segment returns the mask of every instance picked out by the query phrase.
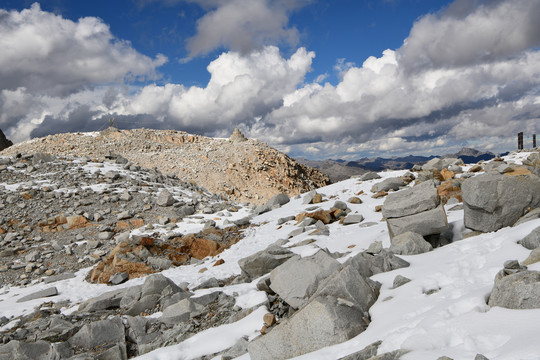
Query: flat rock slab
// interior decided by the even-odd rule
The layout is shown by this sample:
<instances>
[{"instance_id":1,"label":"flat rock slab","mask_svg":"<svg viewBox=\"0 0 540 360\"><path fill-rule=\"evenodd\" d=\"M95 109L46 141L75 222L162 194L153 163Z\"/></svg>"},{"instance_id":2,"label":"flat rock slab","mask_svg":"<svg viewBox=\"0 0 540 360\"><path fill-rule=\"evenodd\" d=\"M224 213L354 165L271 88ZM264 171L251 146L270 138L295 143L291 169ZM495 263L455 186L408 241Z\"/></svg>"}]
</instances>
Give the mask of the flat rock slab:
<instances>
[{"instance_id":1,"label":"flat rock slab","mask_svg":"<svg viewBox=\"0 0 540 360\"><path fill-rule=\"evenodd\" d=\"M58 291L56 287L53 287L42 290L41 290L25 296L17 300L17 303L19 303L33 300L46 297L50 297L58 295Z\"/></svg>"},{"instance_id":2,"label":"flat rock slab","mask_svg":"<svg viewBox=\"0 0 540 360\"><path fill-rule=\"evenodd\" d=\"M415 232L423 236L442 233L449 227L445 211L442 204L431 210L425 211L417 214L396 218L387 219L387 224L391 239L392 238L400 234L410 231Z\"/></svg>"},{"instance_id":3,"label":"flat rock slab","mask_svg":"<svg viewBox=\"0 0 540 360\"><path fill-rule=\"evenodd\" d=\"M439 199L435 185L433 181L426 181L416 186L399 191L395 193L389 194L385 200L382 210L383 217L388 218L394 218L417 214L429 210L433 209L439 205Z\"/></svg>"}]
</instances>

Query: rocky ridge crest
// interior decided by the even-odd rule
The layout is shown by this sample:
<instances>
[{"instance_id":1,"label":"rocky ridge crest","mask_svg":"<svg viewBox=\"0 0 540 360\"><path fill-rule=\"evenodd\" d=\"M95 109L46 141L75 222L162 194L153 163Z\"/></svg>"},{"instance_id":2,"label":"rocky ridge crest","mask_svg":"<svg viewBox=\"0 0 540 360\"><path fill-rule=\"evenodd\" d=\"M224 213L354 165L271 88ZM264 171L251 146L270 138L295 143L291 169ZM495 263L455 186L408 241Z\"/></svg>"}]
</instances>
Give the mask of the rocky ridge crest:
<instances>
[{"instance_id":1,"label":"rocky ridge crest","mask_svg":"<svg viewBox=\"0 0 540 360\"><path fill-rule=\"evenodd\" d=\"M180 131L139 129L127 130L119 130L111 127L99 133L67 133L46 136L17 144L3 151L0 156L13 156L19 153L26 154L49 153L62 157L87 157L91 159L102 160L113 155L120 155L132 165L144 168L156 168L166 175L175 175L187 182L193 182L214 193L223 194L234 200L262 203L278 193L295 195L327 185L330 181L328 177L316 169L299 163L285 154L257 140L234 141L229 139L217 139L195 135Z\"/></svg>"}]
</instances>

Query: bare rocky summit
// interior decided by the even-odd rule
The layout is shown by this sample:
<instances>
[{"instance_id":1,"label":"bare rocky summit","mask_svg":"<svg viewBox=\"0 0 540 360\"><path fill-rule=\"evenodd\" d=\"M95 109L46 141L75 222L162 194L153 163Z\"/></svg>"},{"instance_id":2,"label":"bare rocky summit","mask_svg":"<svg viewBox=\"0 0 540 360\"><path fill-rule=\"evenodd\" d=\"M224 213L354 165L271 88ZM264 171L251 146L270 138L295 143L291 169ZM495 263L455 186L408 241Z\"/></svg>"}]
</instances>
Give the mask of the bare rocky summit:
<instances>
[{"instance_id":1,"label":"bare rocky summit","mask_svg":"<svg viewBox=\"0 0 540 360\"><path fill-rule=\"evenodd\" d=\"M295 195L327 185L330 181L328 177L316 169L299 163L285 154L259 141L245 138L237 129L230 139L217 139L171 130L153 130L145 129L119 130L111 127L99 133L70 133L51 135L17 144L3 151L0 155L13 156L18 153L25 154L46 153L67 157L85 157L96 160L102 160L108 157L119 155L125 158L130 164L144 168L156 168L166 175L175 175L184 181L193 182L214 193L224 194L235 200L261 203L280 193Z\"/></svg>"}]
</instances>

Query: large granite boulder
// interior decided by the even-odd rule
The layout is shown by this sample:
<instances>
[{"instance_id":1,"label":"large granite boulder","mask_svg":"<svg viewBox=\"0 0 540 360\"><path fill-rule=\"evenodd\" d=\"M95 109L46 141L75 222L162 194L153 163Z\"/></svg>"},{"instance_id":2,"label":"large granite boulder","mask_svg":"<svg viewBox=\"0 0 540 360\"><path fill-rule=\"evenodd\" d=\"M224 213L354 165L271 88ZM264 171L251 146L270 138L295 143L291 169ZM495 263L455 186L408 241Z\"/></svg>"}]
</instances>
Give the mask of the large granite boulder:
<instances>
[{"instance_id":1,"label":"large granite boulder","mask_svg":"<svg viewBox=\"0 0 540 360\"><path fill-rule=\"evenodd\" d=\"M294 308L298 309L307 302L309 298L317 289L319 283L325 280L339 269L340 263L325 252L321 250L314 255L309 257L302 258L295 256L291 258L271 272L270 279L270 288Z\"/></svg>"},{"instance_id":2,"label":"large granite boulder","mask_svg":"<svg viewBox=\"0 0 540 360\"><path fill-rule=\"evenodd\" d=\"M290 318L283 321L266 334L255 339L247 345L251 360L287 359L314 351L324 347L346 341L357 335L366 329L368 325L368 310L378 297L380 284L362 275L352 266L347 266L327 280L304 307L299 310Z\"/></svg>"},{"instance_id":3,"label":"large granite boulder","mask_svg":"<svg viewBox=\"0 0 540 360\"><path fill-rule=\"evenodd\" d=\"M295 255L291 251L276 244L272 244L264 250L260 251L245 258L240 259L238 263L244 276L250 279L254 279L266 274L273 270L275 268L282 264Z\"/></svg>"},{"instance_id":4,"label":"large granite boulder","mask_svg":"<svg viewBox=\"0 0 540 360\"><path fill-rule=\"evenodd\" d=\"M485 232L495 231L506 226L512 226L526 211L540 206L540 178L535 175L505 175L497 173L487 173L465 180L462 185L462 193L464 208L464 223L466 227L475 230Z\"/></svg>"},{"instance_id":5,"label":"large granite boulder","mask_svg":"<svg viewBox=\"0 0 540 360\"><path fill-rule=\"evenodd\" d=\"M382 181L377 183L372 186L371 191L375 193L382 191L388 191L393 190L395 191L402 187L406 185L406 182L400 177L391 177L393 178L388 178Z\"/></svg>"},{"instance_id":6,"label":"large granite boulder","mask_svg":"<svg viewBox=\"0 0 540 360\"><path fill-rule=\"evenodd\" d=\"M391 245L389 250L396 254L401 255L414 255L424 253L432 250L432 245L423 238L420 234L412 232L405 232L391 239Z\"/></svg>"},{"instance_id":7,"label":"large granite boulder","mask_svg":"<svg viewBox=\"0 0 540 360\"><path fill-rule=\"evenodd\" d=\"M440 199L433 181L427 181L416 186L388 195L384 202L382 211L383 215L387 220L387 225L389 230L390 238L408 232L414 232L424 236L443 233L449 227L444 207L440 203Z\"/></svg>"},{"instance_id":8,"label":"large granite boulder","mask_svg":"<svg viewBox=\"0 0 540 360\"><path fill-rule=\"evenodd\" d=\"M525 270L509 271L506 269L498 273L495 282L493 290L489 298L488 306L498 306L511 309L536 309L540 308L540 271L531 271Z\"/></svg>"},{"instance_id":9,"label":"large granite boulder","mask_svg":"<svg viewBox=\"0 0 540 360\"><path fill-rule=\"evenodd\" d=\"M531 231L527 236L517 242L526 248L530 250L533 250L539 247L540 247L540 227L538 227Z\"/></svg>"}]
</instances>

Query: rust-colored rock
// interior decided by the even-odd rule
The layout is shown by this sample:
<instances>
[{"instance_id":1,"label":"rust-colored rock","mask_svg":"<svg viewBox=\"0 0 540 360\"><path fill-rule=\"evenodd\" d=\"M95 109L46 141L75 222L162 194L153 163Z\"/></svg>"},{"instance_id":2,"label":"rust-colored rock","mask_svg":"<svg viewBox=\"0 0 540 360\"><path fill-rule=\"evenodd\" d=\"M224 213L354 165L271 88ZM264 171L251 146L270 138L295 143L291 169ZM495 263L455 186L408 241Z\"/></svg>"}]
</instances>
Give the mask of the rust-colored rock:
<instances>
[{"instance_id":1,"label":"rust-colored rock","mask_svg":"<svg viewBox=\"0 0 540 360\"><path fill-rule=\"evenodd\" d=\"M323 200L323 199L321 194L317 194L313 197L312 201L312 205L313 204L321 203Z\"/></svg>"},{"instance_id":2,"label":"rust-colored rock","mask_svg":"<svg viewBox=\"0 0 540 360\"><path fill-rule=\"evenodd\" d=\"M332 210L326 210L328 211L322 210L317 211L312 213L308 213L307 216L313 218L313 219L322 221L325 224L330 224L334 218Z\"/></svg>"},{"instance_id":3,"label":"rust-colored rock","mask_svg":"<svg viewBox=\"0 0 540 360\"><path fill-rule=\"evenodd\" d=\"M214 266L218 266L223 264L226 262L222 259L219 259L219 260L215 262L213 266L216 267Z\"/></svg>"},{"instance_id":4,"label":"rust-colored rock","mask_svg":"<svg viewBox=\"0 0 540 360\"><path fill-rule=\"evenodd\" d=\"M362 202L363 201L359 198L355 196L356 197L351 197L348 201L349 203L354 204L361 204Z\"/></svg>"},{"instance_id":5,"label":"rust-colored rock","mask_svg":"<svg viewBox=\"0 0 540 360\"><path fill-rule=\"evenodd\" d=\"M263 321L266 326L269 327L275 324L276 323L276 319L274 314L272 313L268 313L263 316Z\"/></svg>"},{"instance_id":6,"label":"rust-colored rock","mask_svg":"<svg viewBox=\"0 0 540 360\"><path fill-rule=\"evenodd\" d=\"M219 250L219 245L215 241L206 239L202 239L191 237L186 237L183 242L184 246L189 249L191 256L199 260L200 260L208 256L213 256L217 255L220 251Z\"/></svg>"},{"instance_id":7,"label":"rust-colored rock","mask_svg":"<svg viewBox=\"0 0 540 360\"><path fill-rule=\"evenodd\" d=\"M87 277L87 280L93 283L108 283L111 276L119 272L124 272L128 274L130 279L138 277L145 276L154 272L149 266L142 262L132 262L121 256L127 253L133 248L126 242L121 242L101 261L91 271Z\"/></svg>"},{"instance_id":8,"label":"rust-colored rock","mask_svg":"<svg viewBox=\"0 0 540 360\"><path fill-rule=\"evenodd\" d=\"M444 181L454 178L455 174L454 172L447 169L442 169L440 172L441 175Z\"/></svg>"},{"instance_id":9,"label":"rust-colored rock","mask_svg":"<svg viewBox=\"0 0 540 360\"><path fill-rule=\"evenodd\" d=\"M459 200L461 203L462 199L462 195L461 186L456 185L454 180L450 180L443 183L437 187L437 191L443 203L445 205L450 198L455 198Z\"/></svg>"},{"instance_id":10,"label":"rust-colored rock","mask_svg":"<svg viewBox=\"0 0 540 360\"><path fill-rule=\"evenodd\" d=\"M504 175L509 176L526 175L530 175L531 173L531 171L527 168L523 166L520 166L516 167L511 171L504 174Z\"/></svg>"},{"instance_id":11,"label":"rust-colored rock","mask_svg":"<svg viewBox=\"0 0 540 360\"><path fill-rule=\"evenodd\" d=\"M372 198L377 199L388 195L388 193L386 191L382 190L378 192L372 196Z\"/></svg>"},{"instance_id":12,"label":"rust-colored rock","mask_svg":"<svg viewBox=\"0 0 540 360\"><path fill-rule=\"evenodd\" d=\"M88 221L81 215L75 215L71 216L66 217L66 225L67 229L73 229L85 227L89 225Z\"/></svg>"}]
</instances>

